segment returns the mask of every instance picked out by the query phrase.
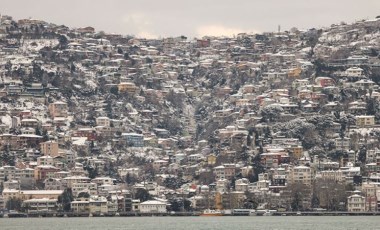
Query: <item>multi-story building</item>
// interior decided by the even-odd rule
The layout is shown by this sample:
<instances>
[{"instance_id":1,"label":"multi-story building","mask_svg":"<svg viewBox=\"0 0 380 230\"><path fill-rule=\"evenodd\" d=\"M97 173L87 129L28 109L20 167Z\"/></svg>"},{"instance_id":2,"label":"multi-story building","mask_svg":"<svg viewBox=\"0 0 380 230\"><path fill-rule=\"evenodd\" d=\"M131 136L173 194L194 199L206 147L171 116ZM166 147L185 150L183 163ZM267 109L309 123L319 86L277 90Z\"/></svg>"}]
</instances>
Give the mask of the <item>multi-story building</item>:
<instances>
[{"instance_id":1,"label":"multi-story building","mask_svg":"<svg viewBox=\"0 0 380 230\"><path fill-rule=\"evenodd\" d=\"M0 167L0 183L4 182L6 178L6 180L19 180L21 175L21 170L17 168L14 166L2 166L4 167Z\"/></svg>"},{"instance_id":2,"label":"multi-story building","mask_svg":"<svg viewBox=\"0 0 380 230\"><path fill-rule=\"evenodd\" d=\"M167 211L166 207L166 203L160 201L154 200L150 200L140 203L140 207L139 205L140 211L142 213L166 213Z\"/></svg>"},{"instance_id":3,"label":"multi-story building","mask_svg":"<svg viewBox=\"0 0 380 230\"><path fill-rule=\"evenodd\" d=\"M289 181L293 183L298 183L310 186L312 181L312 171L310 167L304 166L298 166L291 168L289 171Z\"/></svg>"},{"instance_id":4,"label":"multi-story building","mask_svg":"<svg viewBox=\"0 0 380 230\"><path fill-rule=\"evenodd\" d=\"M74 196L78 196L80 192L86 192L91 195L96 195L97 193L97 184L95 183L74 183L71 185L72 191Z\"/></svg>"},{"instance_id":5,"label":"multi-story building","mask_svg":"<svg viewBox=\"0 0 380 230\"><path fill-rule=\"evenodd\" d=\"M214 170L213 170L216 180L223 179L232 179L236 174L236 165L234 164L225 164L220 166L214 167Z\"/></svg>"},{"instance_id":6,"label":"multi-story building","mask_svg":"<svg viewBox=\"0 0 380 230\"><path fill-rule=\"evenodd\" d=\"M59 156L59 152L58 143L55 141L48 141L40 143L41 150L41 154L47 156L56 157L54 156Z\"/></svg>"},{"instance_id":7,"label":"multi-story building","mask_svg":"<svg viewBox=\"0 0 380 230\"><path fill-rule=\"evenodd\" d=\"M110 127L110 123L111 123L109 118L107 117L99 117L97 118L96 119L96 124L97 126Z\"/></svg>"},{"instance_id":8,"label":"multi-story building","mask_svg":"<svg viewBox=\"0 0 380 230\"><path fill-rule=\"evenodd\" d=\"M48 107L50 115L52 118L59 117L67 117L67 103L59 101L49 104L49 107Z\"/></svg>"},{"instance_id":9,"label":"multi-story building","mask_svg":"<svg viewBox=\"0 0 380 230\"><path fill-rule=\"evenodd\" d=\"M372 115L365 115L367 116L361 115L363 116L358 116L354 117L356 118L356 126L359 127L364 127L373 126L375 123L375 117Z\"/></svg>"},{"instance_id":10,"label":"multi-story building","mask_svg":"<svg viewBox=\"0 0 380 230\"><path fill-rule=\"evenodd\" d=\"M31 199L23 201L23 206L27 209L29 213L34 212L54 212L56 211L58 206L57 203L58 200L56 199L41 198L39 199Z\"/></svg>"},{"instance_id":11,"label":"multi-story building","mask_svg":"<svg viewBox=\"0 0 380 230\"><path fill-rule=\"evenodd\" d=\"M144 147L144 138L143 134L131 133L122 133L122 136L123 138L126 142L128 146L135 147Z\"/></svg>"},{"instance_id":12,"label":"multi-story building","mask_svg":"<svg viewBox=\"0 0 380 230\"><path fill-rule=\"evenodd\" d=\"M348 212L365 212L366 210L366 205L365 207L366 202L366 198L365 197L358 194L356 194L349 196L347 199L347 208Z\"/></svg>"}]
</instances>

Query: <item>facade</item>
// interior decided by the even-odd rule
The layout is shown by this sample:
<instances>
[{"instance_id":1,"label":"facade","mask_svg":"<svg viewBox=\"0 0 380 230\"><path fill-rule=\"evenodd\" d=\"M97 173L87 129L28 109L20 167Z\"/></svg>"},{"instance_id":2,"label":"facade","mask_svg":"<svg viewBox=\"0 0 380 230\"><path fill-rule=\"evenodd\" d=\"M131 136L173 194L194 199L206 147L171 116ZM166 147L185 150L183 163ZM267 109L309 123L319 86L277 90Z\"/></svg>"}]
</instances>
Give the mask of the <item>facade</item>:
<instances>
[{"instance_id":1,"label":"facade","mask_svg":"<svg viewBox=\"0 0 380 230\"><path fill-rule=\"evenodd\" d=\"M154 200L150 200L140 203L139 210L142 213L166 213L167 211L166 207L166 203L160 201Z\"/></svg>"},{"instance_id":2,"label":"facade","mask_svg":"<svg viewBox=\"0 0 380 230\"><path fill-rule=\"evenodd\" d=\"M40 143L41 153L42 155L54 157L57 156L59 156L59 153L58 142L54 141L48 141Z\"/></svg>"},{"instance_id":3,"label":"facade","mask_svg":"<svg viewBox=\"0 0 380 230\"><path fill-rule=\"evenodd\" d=\"M236 174L236 165L234 164L225 164L220 166L214 167L214 170L213 170L216 180L230 179L234 177Z\"/></svg>"},{"instance_id":4,"label":"facade","mask_svg":"<svg viewBox=\"0 0 380 230\"><path fill-rule=\"evenodd\" d=\"M37 212L55 212L57 209L58 208L57 199L53 199L41 198L39 199L30 199L23 201L23 206L26 210L27 208L28 213Z\"/></svg>"},{"instance_id":5,"label":"facade","mask_svg":"<svg viewBox=\"0 0 380 230\"><path fill-rule=\"evenodd\" d=\"M76 196L80 194L78 193L85 192L86 192L91 195L96 195L97 193L97 184L95 183L73 183L71 186L73 195Z\"/></svg>"},{"instance_id":6,"label":"facade","mask_svg":"<svg viewBox=\"0 0 380 230\"><path fill-rule=\"evenodd\" d=\"M310 167L304 166L297 166L290 169L289 176L289 181L293 183L300 183L305 185L310 186L312 181L312 171Z\"/></svg>"},{"instance_id":7,"label":"facade","mask_svg":"<svg viewBox=\"0 0 380 230\"><path fill-rule=\"evenodd\" d=\"M58 101L50 104L49 105L49 113L52 118L59 117L67 117L67 103Z\"/></svg>"},{"instance_id":8,"label":"facade","mask_svg":"<svg viewBox=\"0 0 380 230\"><path fill-rule=\"evenodd\" d=\"M144 136L142 134L132 133L122 133L122 136L126 142L128 146L135 147L144 147Z\"/></svg>"},{"instance_id":9,"label":"facade","mask_svg":"<svg viewBox=\"0 0 380 230\"><path fill-rule=\"evenodd\" d=\"M130 82L122 82L116 87L118 87L118 91L121 93L127 93L132 94L136 93L138 88L136 87L134 83Z\"/></svg>"},{"instance_id":10,"label":"facade","mask_svg":"<svg viewBox=\"0 0 380 230\"><path fill-rule=\"evenodd\" d=\"M365 197L357 194L355 194L353 195L348 197L347 200L347 208L348 212L365 212L366 210L366 205L365 207L366 201Z\"/></svg>"},{"instance_id":11,"label":"facade","mask_svg":"<svg viewBox=\"0 0 380 230\"><path fill-rule=\"evenodd\" d=\"M81 199L83 200L79 200L73 201L71 203L71 211L75 213L90 213L90 203L88 199Z\"/></svg>"},{"instance_id":12,"label":"facade","mask_svg":"<svg viewBox=\"0 0 380 230\"><path fill-rule=\"evenodd\" d=\"M107 117L98 117L97 119L96 117L96 122L97 126L110 127L110 123L111 123L109 118Z\"/></svg>"},{"instance_id":13,"label":"facade","mask_svg":"<svg viewBox=\"0 0 380 230\"><path fill-rule=\"evenodd\" d=\"M362 115L363 116L358 116L354 117L356 118L356 126L359 127L366 127L373 126L375 123L375 117L371 115L366 116Z\"/></svg>"}]
</instances>

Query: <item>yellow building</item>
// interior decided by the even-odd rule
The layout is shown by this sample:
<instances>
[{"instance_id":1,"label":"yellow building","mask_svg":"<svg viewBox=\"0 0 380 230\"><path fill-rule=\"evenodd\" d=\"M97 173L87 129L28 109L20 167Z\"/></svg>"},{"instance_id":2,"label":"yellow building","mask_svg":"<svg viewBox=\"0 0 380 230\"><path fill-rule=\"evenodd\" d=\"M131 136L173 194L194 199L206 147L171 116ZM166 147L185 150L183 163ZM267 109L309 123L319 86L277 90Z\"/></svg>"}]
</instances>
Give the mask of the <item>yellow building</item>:
<instances>
[{"instance_id":1,"label":"yellow building","mask_svg":"<svg viewBox=\"0 0 380 230\"><path fill-rule=\"evenodd\" d=\"M58 145L58 143L54 141L45 141L47 142L40 143L41 151L42 155L56 157L54 156L59 156Z\"/></svg>"},{"instance_id":2,"label":"yellow building","mask_svg":"<svg viewBox=\"0 0 380 230\"><path fill-rule=\"evenodd\" d=\"M289 181L293 183L298 183L310 186L312 181L312 171L310 167L304 166L297 166L292 168L291 168L289 172Z\"/></svg>"},{"instance_id":3,"label":"yellow building","mask_svg":"<svg viewBox=\"0 0 380 230\"><path fill-rule=\"evenodd\" d=\"M301 146L289 146L291 147L287 148L292 154L295 159L300 159L303 155L303 147Z\"/></svg>"},{"instance_id":4,"label":"yellow building","mask_svg":"<svg viewBox=\"0 0 380 230\"><path fill-rule=\"evenodd\" d=\"M18 198L22 200L23 201L31 199L40 199L44 198L49 199L58 199L58 198L63 192L63 190L24 190L8 189L4 189L2 194L4 198L5 202L9 199L14 198Z\"/></svg>"},{"instance_id":5,"label":"yellow building","mask_svg":"<svg viewBox=\"0 0 380 230\"><path fill-rule=\"evenodd\" d=\"M211 154L211 156L210 154L207 158L207 164L210 165L215 165L216 163L217 156L216 158L216 156Z\"/></svg>"},{"instance_id":6,"label":"yellow building","mask_svg":"<svg viewBox=\"0 0 380 230\"><path fill-rule=\"evenodd\" d=\"M49 111L50 115L52 118L59 117L67 117L67 103L59 101L49 104Z\"/></svg>"},{"instance_id":7,"label":"yellow building","mask_svg":"<svg viewBox=\"0 0 380 230\"><path fill-rule=\"evenodd\" d=\"M119 93L125 93L134 94L136 93L138 89L134 83L130 82L122 82L118 84L118 89Z\"/></svg>"},{"instance_id":8,"label":"yellow building","mask_svg":"<svg viewBox=\"0 0 380 230\"><path fill-rule=\"evenodd\" d=\"M288 77L291 78L300 78L301 72L302 74L302 69L300 68L292 68L294 69L289 69L288 73Z\"/></svg>"},{"instance_id":9,"label":"yellow building","mask_svg":"<svg viewBox=\"0 0 380 230\"><path fill-rule=\"evenodd\" d=\"M358 116L354 117L356 118L356 124L358 127L362 127L373 126L375 124L375 120L374 116L368 115L361 115L363 116Z\"/></svg>"}]
</instances>

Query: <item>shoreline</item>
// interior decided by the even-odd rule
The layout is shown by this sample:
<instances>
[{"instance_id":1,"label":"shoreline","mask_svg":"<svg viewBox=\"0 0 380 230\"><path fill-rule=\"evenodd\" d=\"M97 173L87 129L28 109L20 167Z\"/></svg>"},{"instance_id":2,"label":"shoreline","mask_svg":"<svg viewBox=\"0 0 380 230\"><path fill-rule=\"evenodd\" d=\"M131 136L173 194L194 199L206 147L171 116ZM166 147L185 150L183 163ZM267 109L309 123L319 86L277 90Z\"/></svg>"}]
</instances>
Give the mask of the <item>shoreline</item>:
<instances>
[{"instance_id":1,"label":"shoreline","mask_svg":"<svg viewBox=\"0 0 380 230\"><path fill-rule=\"evenodd\" d=\"M84 217L88 218L95 217L154 217L202 217L200 212L192 212L190 213L123 213L101 214L79 213L11 213L3 215L0 215L0 218L73 218ZM380 216L380 212L276 212L271 215L276 217L283 216ZM238 215L228 214L230 215L215 216L218 217L240 217L244 216L253 218L263 216L261 215Z\"/></svg>"}]
</instances>

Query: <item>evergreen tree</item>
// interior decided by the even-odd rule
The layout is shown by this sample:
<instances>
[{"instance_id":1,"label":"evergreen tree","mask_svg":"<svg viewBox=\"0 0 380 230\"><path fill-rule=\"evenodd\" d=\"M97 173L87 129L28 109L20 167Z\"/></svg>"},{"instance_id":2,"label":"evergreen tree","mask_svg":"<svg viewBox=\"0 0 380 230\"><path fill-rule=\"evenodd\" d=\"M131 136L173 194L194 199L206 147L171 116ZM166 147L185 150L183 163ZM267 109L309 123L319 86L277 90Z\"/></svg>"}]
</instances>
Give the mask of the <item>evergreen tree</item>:
<instances>
[{"instance_id":1,"label":"evergreen tree","mask_svg":"<svg viewBox=\"0 0 380 230\"><path fill-rule=\"evenodd\" d=\"M63 193L58 197L58 203L61 204L62 210L67 212L70 211L71 207L71 203L74 199L71 188L66 188Z\"/></svg>"}]
</instances>

